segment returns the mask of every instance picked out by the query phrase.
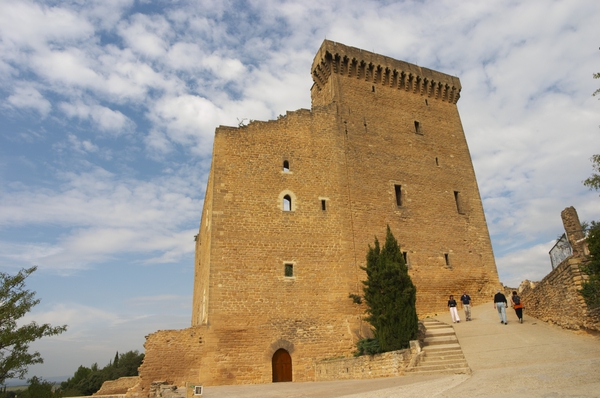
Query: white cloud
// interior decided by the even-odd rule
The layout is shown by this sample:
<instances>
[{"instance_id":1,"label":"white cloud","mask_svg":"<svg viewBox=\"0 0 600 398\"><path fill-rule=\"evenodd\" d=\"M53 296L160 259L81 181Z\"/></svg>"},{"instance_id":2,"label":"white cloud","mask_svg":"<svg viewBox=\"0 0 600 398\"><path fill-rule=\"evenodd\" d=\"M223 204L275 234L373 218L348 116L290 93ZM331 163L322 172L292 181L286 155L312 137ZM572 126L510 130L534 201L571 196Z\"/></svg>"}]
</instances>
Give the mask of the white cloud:
<instances>
[{"instance_id":1,"label":"white cloud","mask_svg":"<svg viewBox=\"0 0 600 398\"><path fill-rule=\"evenodd\" d=\"M120 34L126 42L129 48L145 57L154 58L164 57L168 46L168 37L173 34L171 27L164 17L160 16L149 16L140 14L136 14L126 23L122 24L119 30Z\"/></svg>"},{"instance_id":2,"label":"white cloud","mask_svg":"<svg viewBox=\"0 0 600 398\"><path fill-rule=\"evenodd\" d=\"M94 69L94 61L89 57L93 55L76 48L66 48L68 49L55 51L51 50L46 50L40 51L31 56L31 64L40 75L56 84L71 86L75 89L81 88L92 87L99 88L102 84L102 78Z\"/></svg>"},{"instance_id":3,"label":"white cloud","mask_svg":"<svg viewBox=\"0 0 600 398\"><path fill-rule=\"evenodd\" d=\"M50 102L46 99L43 96L38 90L30 86L25 86L23 87L15 87L14 93L7 98L7 102L11 105L17 108L31 108L37 110L44 119L50 111L52 106Z\"/></svg>"},{"instance_id":4,"label":"white cloud","mask_svg":"<svg viewBox=\"0 0 600 398\"><path fill-rule=\"evenodd\" d=\"M157 102L148 117L153 120L158 124L164 126L165 132L170 140L178 144L187 146L191 145L199 149L197 150L205 155L210 154L212 140L215 126L222 120L227 118L224 112L207 99L201 97L189 95L183 95L183 96L164 98Z\"/></svg>"},{"instance_id":5,"label":"white cloud","mask_svg":"<svg viewBox=\"0 0 600 398\"><path fill-rule=\"evenodd\" d=\"M548 252L554 246L555 242L554 240L513 252L497 259L497 264L500 271L500 279L503 284L512 287L518 287L523 280L538 281L542 280L547 274L551 272L552 268Z\"/></svg>"},{"instance_id":6,"label":"white cloud","mask_svg":"<svg viewBox=\"0 0 600 398\"><path fill-rule=\"evenodd\" d=\"M60 225L64 228L54 243L5 243L0 246L0 257L18 261L25 264L39 264L43 268L51 268L64 271L86 267L90 264L106 261L122 253L140 253L140 260L155 263L174 262L193 252L195 229L181 228L192 220L198 219L203 204L192 196L198 196L195 179L174 174L149 182L131 180L117 181L114 176L101 169L95 169L90 172L78 174L70 173L66 174L67 181L57 191L24 189L9 193L0 193L0 201L4 211L0 215L0 224L5 228L9 225Z\"/></svg>"},{"instance_id":7,"label":"white cloud","mask_svg":"<svg viewBox=\"0 0 600 398\"><path fill-rule=\"evenodd\" d=\"M98 146L94 144L88 140L79 140L74 134L68 134L67 138L73 150L80 153L91 153L98 152L99 150Z\"/></svg>"},{"instance_id":8,"label":"white cloud","mask_svg":"<svg viewBox=\"0 0 600 398\"><path fill-rule=\"evenodd\" d=\"M19 55L19 50L33 49L37 50L45 48L49 42L56 43L72 42L91 36L94 30L94 26L75 12L64 7L50 7L27 0L5 0L0 3L0 35L3 39L3 43L0 47L5 55L10 55L10 59ZM10 50L12 54L5 51Z\"/></svg>"},{"instance_id":9,"label":"white cloud","mask_svg":"<svg viewBox=\"0 0 600 398\"><path fill-rule=\"evenodd\" d=\"M84 120L88 119L95 124L98 129L104 132L109 132L115 135L122 134L132 130L134 127L134 123L119 111L115 111L103 106L97 105L87 105L80 102L78 103L61 103L60 108L68 117L72 118L76 117Z\"/></svg>"}]
</instances>

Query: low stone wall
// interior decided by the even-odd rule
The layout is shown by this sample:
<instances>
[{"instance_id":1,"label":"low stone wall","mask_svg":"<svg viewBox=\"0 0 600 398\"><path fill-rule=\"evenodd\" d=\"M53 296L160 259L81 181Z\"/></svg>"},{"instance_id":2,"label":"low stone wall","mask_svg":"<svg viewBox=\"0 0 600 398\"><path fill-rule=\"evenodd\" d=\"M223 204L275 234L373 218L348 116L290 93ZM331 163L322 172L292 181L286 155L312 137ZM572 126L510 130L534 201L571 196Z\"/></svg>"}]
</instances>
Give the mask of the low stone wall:
<instances>
[{"instance_id":1,"label":"low stone wall","mask_svg":"<svg viewBox=\"0 0 600 398\"><path fill-rule=\"evenodd\" d=\"M315 381L327 381L357 379L365 379L398 376L403 375L405 370L410 363L412 358L412 353L410 349L388 352L371 356L367 355L358 357L327 360L316 363Z\"/></svg>"},{"instance_id":2,"label":"low stone wall","mask_svg":"<svg viewBox=\"0 0 600 398\"><path fill-rule=\"evenodd\" d=\"M542 280L532 287L530 283L523 283L519 289L525 307L524 316L530 315L540 320L558 325L564 328L576 330L583 329L594 331L600 331L600 310L594 310L590 311L579 292L582 283L585 279L585 275L580 270L581 258L571 257L561 263Z\"/></svg>"},{"instance_id":3,"label":"low stone wall","mask_svg":"<svg viewBox=\"0 0 600 398\"><path fill-rule=\"evenodd\" d=\"M564 328L577 330L582 329L593 331L600 331L600 309L590 310L579 292L583 283L587 277L580 268L587 260L589 253L584 233L575 208L571 206L561 211L561 216L572 254L555 267L541 282L533 283L525 280L518 289L524 305L524 316L530 315L540 320L558 325Z\"/></svg>"}]
</instances>

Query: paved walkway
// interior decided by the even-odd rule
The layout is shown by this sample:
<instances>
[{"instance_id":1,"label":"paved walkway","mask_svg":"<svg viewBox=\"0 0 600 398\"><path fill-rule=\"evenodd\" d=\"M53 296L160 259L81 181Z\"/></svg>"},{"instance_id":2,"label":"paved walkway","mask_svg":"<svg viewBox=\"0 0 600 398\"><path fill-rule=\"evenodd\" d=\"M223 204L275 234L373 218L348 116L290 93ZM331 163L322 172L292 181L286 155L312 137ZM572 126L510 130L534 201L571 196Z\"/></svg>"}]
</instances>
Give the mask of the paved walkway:
<instances>
[{"instance_id":1,"label":"paved walkway","mask_svg":"<svg viewBox=\"0 0 600 398\"><path fill-rule=\"evenodd\" d=\"M205 387L203 398L239 397L244 398L273 397L284 398L334 398L441 397L445 398L468 397L600 397L600 337L565 330L528 317L525 310L524 323L519 324L512 308L508 312L508 325L501 324L492 303L473 307L473 321L454 324L455 331L469 365L473 371L473 375L408 376L377 379L329 382L279 383L260 385ZM449 313L436 317L440 321L452 324ZM464 313L460 310L460 316L464 319Z\"/></svg>"}]
</instances>

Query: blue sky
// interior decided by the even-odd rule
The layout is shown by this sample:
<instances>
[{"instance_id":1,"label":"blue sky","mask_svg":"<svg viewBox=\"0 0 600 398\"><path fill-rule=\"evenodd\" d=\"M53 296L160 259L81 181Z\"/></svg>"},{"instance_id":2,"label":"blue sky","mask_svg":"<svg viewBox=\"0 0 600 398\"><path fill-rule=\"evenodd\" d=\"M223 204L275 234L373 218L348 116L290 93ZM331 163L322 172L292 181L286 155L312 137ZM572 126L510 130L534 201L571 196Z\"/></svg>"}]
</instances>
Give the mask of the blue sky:
<instances>
[{"instance_id":1,"label":"blue sky","mask_svg":"<svg viewBox=\"0 0 600 398\"><path fill-rule=\"evenodd\" d=\"M143 350L144 336L159 329L180 329L190 325L194 239L200 220L215 127L238 124L243 119L270 120L289 110L310 107L310 66L314 55L325 38L458 76L464 86L458 106L475 166L501 280L514 287L523 279L539 280L550 271L548 251L563 230L559 211L575 205L582 220L600 220L600 198L580 183L592 173L590 156L600 152L600 102L590 95L600 84L591 74L600 71L600 2L588 0L468 1L292 1L258 0L142 1L125 0L53 1L0 0L0 270L11 273L34 264L40 267L27 284L43 300L27 319L69 325L67 333L35 343L46 364L33 366L29 374L45 377L72 375L79 365L107 364L116 351Z\"/></svg>"}]
</instances>

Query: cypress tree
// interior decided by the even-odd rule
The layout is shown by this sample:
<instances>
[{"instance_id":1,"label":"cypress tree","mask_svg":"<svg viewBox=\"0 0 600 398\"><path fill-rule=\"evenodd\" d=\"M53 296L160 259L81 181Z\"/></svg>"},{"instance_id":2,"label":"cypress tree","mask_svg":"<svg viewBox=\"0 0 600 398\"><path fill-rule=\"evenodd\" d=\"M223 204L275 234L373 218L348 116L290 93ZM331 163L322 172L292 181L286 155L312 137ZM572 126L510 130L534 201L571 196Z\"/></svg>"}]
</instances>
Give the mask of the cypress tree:
<instances>
[{"instance_id":1,"label":"cypress tree","mask_svg":"<svg viewBox=\"0 0 600 398\"><path fill-rule=\"evenodd\" d=\"M379 347L378 352L384 352L398 350L409 346L409 341L416 338L418 330L418 318L416 312L416 288L412 282L400 248L388 225L385 244L381 249L377 238L375 238L374 247L369 246L366 258L368 264L363 268L367 274L367 280L363 282L364 286L363 290L368 316L364 319L372 325L375 339ZM365 344L364 340L359 346L359 352Z\"/></svg>"}]
</instances>

